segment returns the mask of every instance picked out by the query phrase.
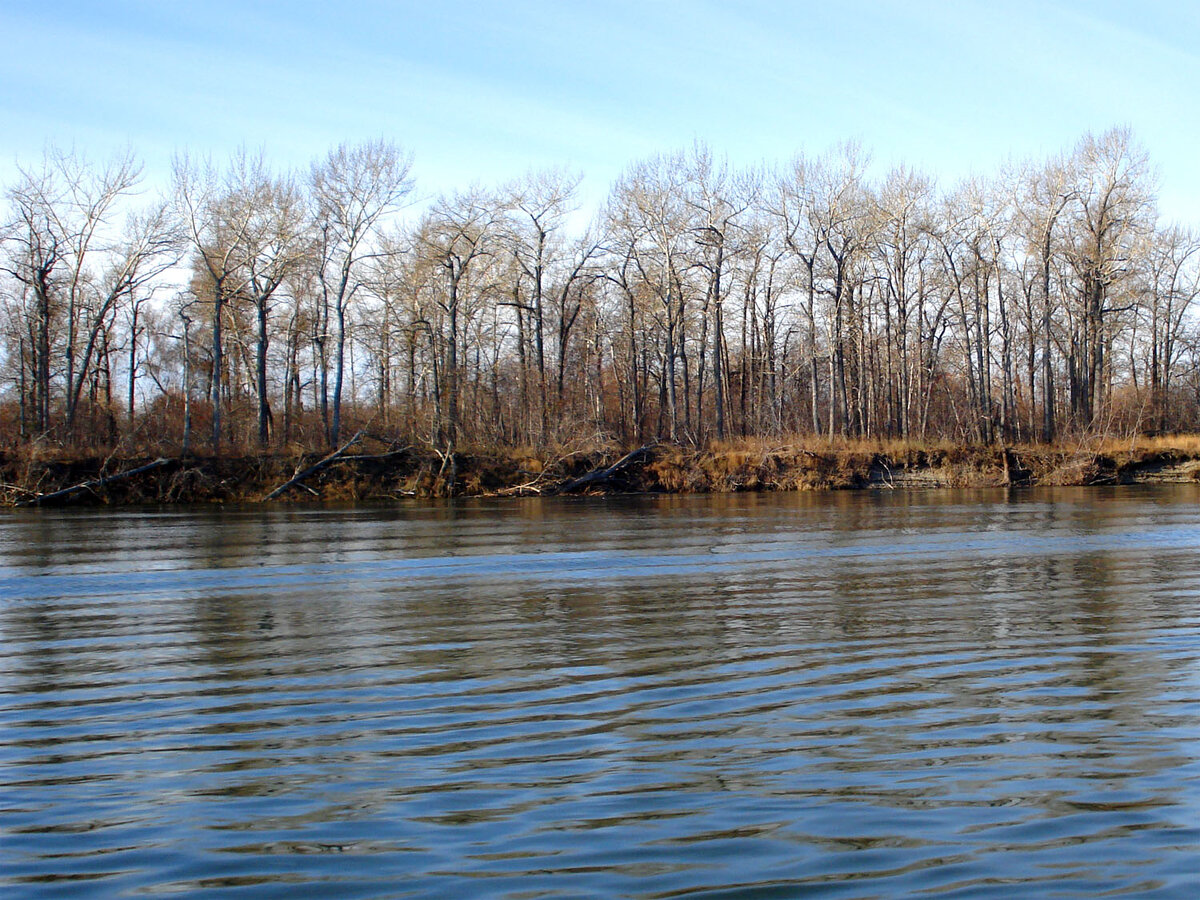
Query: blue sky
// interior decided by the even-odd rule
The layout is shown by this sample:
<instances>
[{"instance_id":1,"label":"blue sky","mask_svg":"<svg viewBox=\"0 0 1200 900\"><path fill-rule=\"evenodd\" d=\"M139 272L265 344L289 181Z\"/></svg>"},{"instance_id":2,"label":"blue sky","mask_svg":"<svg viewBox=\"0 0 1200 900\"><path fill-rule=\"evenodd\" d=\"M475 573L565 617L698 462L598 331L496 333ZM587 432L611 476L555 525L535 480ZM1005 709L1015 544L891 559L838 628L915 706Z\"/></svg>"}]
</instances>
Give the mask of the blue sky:
<instances>
[{"instance_id":1,"label":"blue sky","mask_svg":"<svg viewBox=\"0 0 1200 900\"><path fill-rule=\"evenodd\" d=\"M262 149L280 165L303 165L339 141L386 136L412 149L419 191L428 193L502 181L532 168L564 165L585 174L586 197L595 202L622 168L639 158L703 140L736 163L785 160L799 148L815 154L846 138L860 140L881 168L902 161L948 182L973 172L991 173L1007 158L1039 157L1068 148L1085 132L1129 124L1159 169L1161 208L1168 217L1200 225L1200 154L1196 102L1200 94L1200 3L881 0L840 2L624 0L472 2L325 2L109 0L95 2L0 0L0 32L7 36L0 66L0 184L10 181L15 160L34 161L47 141L75 146L98 158L128 144L144 158L150 180L164 182L174 150L223 156L241 144Z\"/></svg>"}]
</instances>

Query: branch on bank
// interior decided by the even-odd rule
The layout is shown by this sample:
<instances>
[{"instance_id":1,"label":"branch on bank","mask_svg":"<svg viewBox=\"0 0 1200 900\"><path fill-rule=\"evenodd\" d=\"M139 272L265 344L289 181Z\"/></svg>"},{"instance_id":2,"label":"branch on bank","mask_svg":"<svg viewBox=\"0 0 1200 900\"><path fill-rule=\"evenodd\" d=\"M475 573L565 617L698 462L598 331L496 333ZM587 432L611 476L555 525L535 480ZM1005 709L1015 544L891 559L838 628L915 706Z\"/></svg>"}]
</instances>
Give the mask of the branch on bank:
<instances>
[{"instance_id":1,"label":"branch on bank","mask_svg":"<svg viewBox=\"0 0 1200 900\"><path fill-rule=\"evenodd\" d=\"M641 464L649 461L651 454L651 445L645 445L627 454L611 466L584 475L570 481L559 489L558 493L572 493L586 488L602 486L635 465Z\"/></svg>"},{"instance_id":2,"label":"branch on bank","mask_svg":"<svg viewBox=\"0 0 1200 900\"><path fill-rule=\"evenodd\" d=\"M43 506L67 499L79 493L103 488L110 484L131 478L142 473L167 465L173 461L166 458L159 458L150 463L109 476L83 482L61 490L45 494L40 494L17 502L15 506Z\"/></svg>"},{"instance_id":3,"label":"branch on bank","mask_svg":"<svg viewBox=\"0 0 1200 900\"><path fill-rule=\"evenodd\" d=\"M261 502L265 502L275 499L294 487L303 486L303 482L308 478L342 459L352 447L356 445L363 437L363 432L359 431L340 447L313 465L297 473L289 480L273 490L263 498Z\"/></svg>"},{"instance_id":4,"label":"branch on bank","mask_svg":"<svg viewBox=\"0 0 1200 900\"><path fill-rule=\"evenodd\" d=\"M543 464L540 471L535 474L533 478L522 483L507 486L491 492L488 496L495 496L499 497L541 495L545 493L554 493L561 490L561 486L557 486L553 483L554 473L560 472L567 461L588 451L581 449L564 452ZM534 474L522 469L522 474Z\"/></svg>"}]
</instances>

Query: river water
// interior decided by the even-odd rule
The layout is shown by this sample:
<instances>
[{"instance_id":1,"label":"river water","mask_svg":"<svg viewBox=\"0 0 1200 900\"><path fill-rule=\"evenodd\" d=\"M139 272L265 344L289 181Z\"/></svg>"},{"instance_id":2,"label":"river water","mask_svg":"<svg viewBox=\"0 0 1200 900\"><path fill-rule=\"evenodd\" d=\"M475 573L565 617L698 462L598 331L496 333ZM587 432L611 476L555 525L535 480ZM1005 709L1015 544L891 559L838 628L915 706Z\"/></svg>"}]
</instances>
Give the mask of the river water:
<instances>
[{"instance_id":1,"label":"river water","mask_svg":"<svg viewBox=\"0 0 1200 900\"><path fill-rule=\"evenodd\" d=\"M163 895L386 897L1012 897L1196 897L1200 891L1200 486L1001 492L857 493L541 500L345 508L262 507L5 513L0 519L0 894L6 897Z\"/></svg>"}]
</instances>

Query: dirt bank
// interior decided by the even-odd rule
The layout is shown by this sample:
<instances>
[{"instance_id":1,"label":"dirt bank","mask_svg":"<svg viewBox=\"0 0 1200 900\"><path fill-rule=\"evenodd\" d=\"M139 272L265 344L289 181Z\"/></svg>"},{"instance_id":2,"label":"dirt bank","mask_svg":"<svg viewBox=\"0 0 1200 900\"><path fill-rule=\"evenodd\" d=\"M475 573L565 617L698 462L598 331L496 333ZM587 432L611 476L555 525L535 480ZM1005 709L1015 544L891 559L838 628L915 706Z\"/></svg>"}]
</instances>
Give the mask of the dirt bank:
<instances>
[{"instance_id":1,"label":"dirt bank","mask_svg":"<svg viewBox=\"0 0 1200 900\"><path fill-rule=\"evenodd\" d=\"M612 448L546 455L505 451L464 451L446 455L427 448L354 446L338 454L282 454L161 458L73 456L62 453L0 455L0 500L7 505L175 503L340 500L384 500L411 497L551 495L565 493L784 491L814 490L1114 484L1200 481L1200 446L1193 438L1174 447L1161 444L1129 448L920 446L815 446L802 443L716 446L701 449L659 444L628 451Z\"/></svg>"}]
</instances>

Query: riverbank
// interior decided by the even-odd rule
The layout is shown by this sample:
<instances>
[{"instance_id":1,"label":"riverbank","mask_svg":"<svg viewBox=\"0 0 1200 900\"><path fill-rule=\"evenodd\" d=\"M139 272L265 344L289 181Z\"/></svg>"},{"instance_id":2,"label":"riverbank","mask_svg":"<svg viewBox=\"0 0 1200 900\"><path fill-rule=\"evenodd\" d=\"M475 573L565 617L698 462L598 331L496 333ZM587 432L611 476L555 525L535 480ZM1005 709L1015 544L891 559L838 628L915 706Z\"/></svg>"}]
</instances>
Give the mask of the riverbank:
<instances>
[{"instance_id":1,"label":"riverbank","mask_svg":"<svg viewBox=\"0 0 1200 900\"><path fill-rule=\"evenodd\" d=\"M330 454L309 453L175 457L70 455L62 451L0 455L0 502L9 506L88 504L335 501L376 501L413 497L552 495L578 493L706 493L740 491L781 491L1156 483L1200 481L1200 437L1179 436L1119 443L1013 447L860 443L738 441L695 448L655 443L632 451L607 446L553 453L466 450L447 455L426 447L373 446L369 440L356 441Z\"/></svg>"}]
</instances>

